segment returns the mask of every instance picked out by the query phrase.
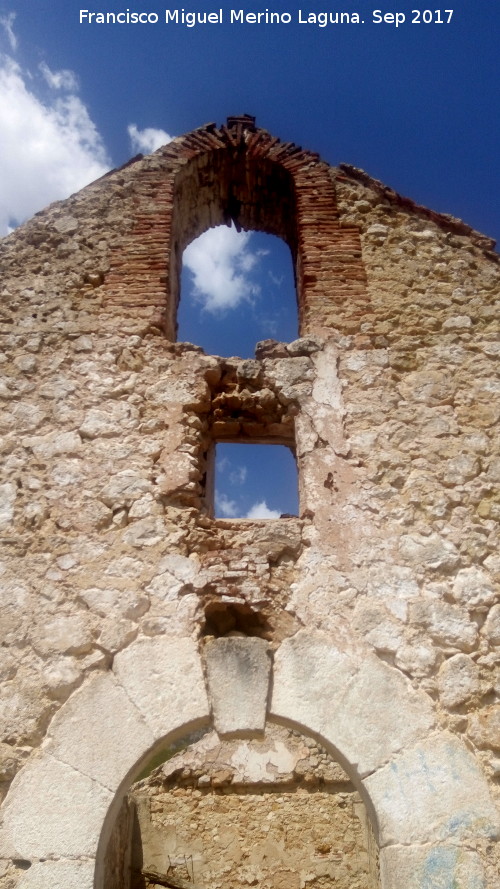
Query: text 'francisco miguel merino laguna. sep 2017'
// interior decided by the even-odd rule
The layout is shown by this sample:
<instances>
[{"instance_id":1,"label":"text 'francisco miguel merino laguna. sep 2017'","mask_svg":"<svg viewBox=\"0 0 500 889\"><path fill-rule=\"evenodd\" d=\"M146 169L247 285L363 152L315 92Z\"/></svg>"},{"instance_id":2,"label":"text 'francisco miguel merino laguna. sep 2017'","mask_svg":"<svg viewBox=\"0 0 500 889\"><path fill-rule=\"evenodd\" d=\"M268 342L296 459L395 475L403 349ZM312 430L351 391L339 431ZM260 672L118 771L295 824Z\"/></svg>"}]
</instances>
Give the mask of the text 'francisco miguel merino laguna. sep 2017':
<instances>
[{"instance_id":1,"label":"text 'francisco miguel merino laguna. sep 2017'","mask_svg":"<svg viewBox=\"0 0 500 889\"><path fill-rule=\"evenodd\" d=\"M331 10L313 11L299 9L291 11L276 11L267 9L256 12L243 9L219 9L201 12L183 9L165 9L163 14L158 12L136 11L128 9L118 12L96 11L85 9L79 9L79 24L114 25L179 25L191 28L201 25L229 24L234 25L271 25L308 24L324 28L331 25L361 25L368 24L392 26L398 28L407 24L418 25L446 25L451 23L454 9L414 9L406 12L375 9L369 13L347 12Z\"/></svg>"}]
</instances>

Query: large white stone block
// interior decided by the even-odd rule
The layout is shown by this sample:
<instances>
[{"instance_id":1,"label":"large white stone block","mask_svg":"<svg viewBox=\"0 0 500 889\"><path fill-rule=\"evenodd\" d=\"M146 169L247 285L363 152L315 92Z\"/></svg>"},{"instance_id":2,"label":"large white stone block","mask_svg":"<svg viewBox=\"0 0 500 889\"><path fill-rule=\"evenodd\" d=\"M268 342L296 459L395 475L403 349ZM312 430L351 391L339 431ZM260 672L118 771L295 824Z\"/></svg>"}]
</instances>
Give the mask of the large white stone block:
<instances>
[{"instance_id":1,"label":"large white stone block","mask_svg":"<svg viewBox=\"0 0 500 889\"><path fill-rule=\"evenodd\" d=\"M264 731L265 725L271 663L268 643L258 638L229 637L213 640L205 646L205 657L210 696L214 717L215 727L220 735L244 734Z\"/></svg>"},{"instance_id":2,"label":"large white stone block","mask_svg":"<svg viewBox=\"0 0 500 889\"><path fill-rule=\"evenodd\" d=\"M279 718L299 723L305 730L317 733L338 751L350 770L362 776L368 774L393 758L394 754L427 735L434 724L434 718L431 703L425 695L414 690L402 674L364 649L341 649L320 634L303 631L284 642L276 654L271 712Z\"/></svg>"},{"instance_id":3,"label":"large white stone block","mask_svg":"<svg viewBox=\"0 0 500 889\"><path fill-rule=\"evenodd\" d=\"M77 770L45 754L28 763L15 778L4 805L3 840L8 858L15 849L15 857L30 860L37 858L95 856L102 825L113 796L110 791Z\"/></svg>"},{"instance_id":4,"label":"large white stone block","mask_svg":"<svg viewBox=\"0 0 500 889\"><path fill-rule=\"evenodd\" d=\"M364 783L377 814L380 845L385 846L396 843L407 844L445 841L449 839L459 841L468 836L480 836L493 839L500 836L499 814L491 799L486 781L473 756L459 739L448 733L433 733L428 739L403 752L390 763L365 779Z\"/></svg>"},{"instance_id":5,"label":"large white stone block","mask_svg":"<svg viewBox=\"0 0 500 889\"><path fill-rule=\"evenodd\" d=\"M182 727L207 721L210 713L201 662L196 643L190 638L158 637L139 640L115 657L113 669L118 682L122 685L127 695L141 713L157 741L174 730L181 731Z\"/></svg>"},{"instance_id":6,"label":"large white stone block","mask_svg":"<svg viewBox=\"0 0 500 889\"><path fill-rule=\"evenodd\" d=\"M476 853L455 846L437 845L437 846L407 847L395 846L382 850L380 856L381 878L383 889L485 889L484 871L480 859Z\"/></svg>"},{"instance_id":7,"label":"large white stone block","mask_svg":"<svg viewBox=\"0 0 500 889\"><path fill-rule=\"evenodd\" d=\"M30 869L26 871L16 889L93 889L94 883L94 871L95 865L93 860L60 860L54 861L35 862Z\"/></svg>"},{"instance_id":8,"label":"large white stone block","mask_svg":"<svg viewBox=\"0 0 500 889\"><path fill-rule=\"evenodd\" d=\"M74 694L56 716L49 727L47 749L52 755L114 791L134 765L154 743L154 736L141 714L112 674L108 673L94 676Z\"/></svg>"}]
</instances>

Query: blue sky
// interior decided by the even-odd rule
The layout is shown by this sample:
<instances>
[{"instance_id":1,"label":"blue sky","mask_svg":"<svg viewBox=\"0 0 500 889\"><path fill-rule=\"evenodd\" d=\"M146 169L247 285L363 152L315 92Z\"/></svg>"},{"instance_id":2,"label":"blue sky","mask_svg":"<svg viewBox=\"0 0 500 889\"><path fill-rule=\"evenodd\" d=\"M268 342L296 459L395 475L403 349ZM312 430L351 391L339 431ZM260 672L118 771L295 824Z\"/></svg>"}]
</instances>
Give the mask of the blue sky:
<instances>
[{"instance_id":1,"label":"blue sky","mask_svg":"<svg viewBox=\"0 0 500 889\"><path fill-rule=\"evenodd\" d=\"M433 23L411 22L413 8L425 9L427 4L400 2L381 9L405 14L404 24L373 23L374 4L361 0L344 0L334 7L321 0L280 0L275 4L252 0L243 6L223 4L224 23L194 26L164 24L165 8L218 12L220 5L196 2L177 7L151 0L80 2L73 0L0 0L0 235L54 199L65 197L110 167L119 165L139 150L150 151L169 138L211 121L223 122L228 114L250 113L271 133L320 153L329 163L350 162L420 203L457 216L492 237L500 238L499 92L500 74L500 4L494 0L458 0L449 24L438 24L432 4ZM182 289L194 340L201 330L210 337L227 323L225 354L251 354L255 340L269 336L286 339L294 337L293 292L286 253L277 253L270 240L256 235L234 241L234 234L226 231L224 244L213 231L203 247L194 248ZM116 12L128 9L158 13L157 25L79 25L79 10ZM229 24L229 10L290 12L291 24ZM365 24L318 25L298 23L298 9L303 17L326 10L359 14ZM224 352L209 341L206 349Z\"/></svg>"},{"instance_id":2,"label":"blue sky","mask_svg":"<svg viewBox=\"0 0 500 889\"><path fill-rule=\"evenodd\" d=\"M37 66L44 61L52 71L73 70L79 81L79 95L100 135L112 164L119 165L131 155L127 126L160 128L171 134L180 134L211 120L221 122L228 114L248 112L273 133L318 151L331 163L343 161L360 166L403 193L438 210L455 213L488 234L498 234L498 138L500 5L494 0L460 0L449 25L406 23L400 27L370 23L371 2L347 0L333 8L362 11L366 24L323 27L308 25L206 25L190 29L180 26L78 25L78 12L86 5L70 0L0 0L1 14L17 13L13 28L19 44L15 54L4 40L4 47L33 78L29 86L40 95L44 84L37 84ZM121 10L126 8L157 11L162 21L165 5L156 0L121 3L109 1L87 4L90 9ZM300 3L281 0L273 8L296 12ZM306 11L332 8L326 3L304 0ZM220 8L196 1L185 8L198 10ZM394 4L409 15L417 1ZM252 10L266 9L266 4L253 0L244 8Z\"/></svg>"}]
</instances>

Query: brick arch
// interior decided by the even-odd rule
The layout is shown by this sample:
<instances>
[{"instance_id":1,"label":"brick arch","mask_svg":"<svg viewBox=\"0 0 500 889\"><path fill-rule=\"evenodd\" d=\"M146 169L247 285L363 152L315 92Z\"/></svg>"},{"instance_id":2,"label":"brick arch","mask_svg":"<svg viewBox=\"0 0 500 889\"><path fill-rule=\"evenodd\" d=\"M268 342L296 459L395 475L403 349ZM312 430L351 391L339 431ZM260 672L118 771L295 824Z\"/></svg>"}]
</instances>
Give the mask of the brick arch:
<instances>
[{"instance_id":1,"label":"brick arch","mask_svg":"<svg viewBox=\"0 0 500 889\"><path fill-rule=\"evenodd\" d=\"M498 837L498 817L484 778L463 742L436 727L428 697L414 690L405 678L370 652L332 644L323 634L302 632L282 643L276 654L268 717L314 736L345 766L362 795L378 829L382 866L381 889L427 889L432 885L477 889L483 885L479 859L469 850L477 840ZM16 777L6 802L0 857L33 861L18 883L19 889L102 889L102 864L107 842L123 796L144 763L159 746L211 721L211 703L217 720L234 716L234 683L246 682L249 705L237 731L246 732L268 695L268 672L235 673L226 687L208 685L208 696L198 646L190 638L142 638L116 656L112 672L94 676L71 697L52 721L44 746ZM220 669L225 667L224 658L235 656L222 639ZM248 639L244 645L262 646L262 640Z\"/></svg>"},{"instance_id":2,"label":"brick arch","mask_svg":"<svg viewBox=\"0 0 500 889\"><path fill-rule=\"evenodd\" d=\"M331 169L319 156L290 143L284 143L264 130L256 128L252 118L228 118L228 125L219 128L210 124L175 140L142 162L143 167L134 174L135 210L127 238L114 252L112 268L105 281L105 299L107 308L126 304L130 308L149 311L170 339L175 339L182 252L189 242L212 226L233 222L242 229L263 231L283 238L291 249L295 270L301 335L349 326L365 312L368 299L358 229L340 224Z\"/></svg>"}]
</instances>

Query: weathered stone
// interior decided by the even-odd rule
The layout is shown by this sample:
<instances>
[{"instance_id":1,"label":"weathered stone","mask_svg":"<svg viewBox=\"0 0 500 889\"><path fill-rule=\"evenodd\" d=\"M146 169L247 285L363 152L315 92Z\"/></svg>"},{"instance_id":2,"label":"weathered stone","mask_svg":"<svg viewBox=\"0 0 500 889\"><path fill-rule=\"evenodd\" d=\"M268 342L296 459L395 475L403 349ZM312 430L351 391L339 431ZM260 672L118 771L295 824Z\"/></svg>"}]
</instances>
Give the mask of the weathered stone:
<instances>
[{"instance_id":1,"label":"weathered stone","mask_svg":"<svg viewBox=\"0 0 500 889\"><path fill-rule=\"evenodd\" d=\"M445 320L442 327L446 330L461 330L470 328L472 326L472 322L470 317L465 315L456 315Z\"/></svg>"},{"instance_id":2,"label":"weathered stone","mask_svg":"<svg viewBox=\"0 0 500 889\"><path fill-rule=\"evenodd\" d=\"M434 534L427 536L412 534L401 537L400 549L401 555L418 568L437 570L448 570L456 567L459 561L459 555L453 543Z\"/></svg>"},{"instance_id":3,"label":"weathered stone","mask_svg":"<svg viewBox=\"0 0 500 889\"><path fill-rule=\"evenodd\" d=\"M444 602L421 599L410 606L411 620L417 624L425 627L436 641L470 652L474 648L478 635L477 624L469 620L467 613L462 609Z\"/></svg>"},{"instance_id":4,"label":"weathered stone","mask_svg":"<svg viewBox=\"0 0 500 889\"><path fill-rule=\"evenodd\" d=\"M35 373L37 369L37 362L33 355L25 355L24 356L20 356L14 360L15 365L21 372L29 375Z\"/></svg>"},{"instance_id":5,"label":"weathered stone","mask_svg":"<svg viewBox=\"0 0 500 889\"><path fill-rule=\"evenodd\" d=\"M17 494L17 489L15 484L10 481L0 485L0 528L3 528L7 526L12 522L14 515L14 506Z\"/></svg>"},{"instance_id":6,"label":"weathered stone","mask_svg":"<svg viewBox=\"0 0 500 889\"><path fill-rule=\"evenodd\" d=\"M107 587L81 590L80 596L91 610L102 617L117 616L132 620L136 620L146 613L149 607L148 597L137 593L132 590L115 589Z\"/></svg>"},{"instance_id":7,"label":"weathered stone","mask_svg":"<svg viewBox=\"0 0 500 889\"><path fill-rule=\"evenodd\" d=\"M18 769L21 758L20 753L10 745L1 743L0 746L0 782L10 781L15 775Z\"/></svg>"},{"instance_id":8,"label":"weathered stone","mask_svg":"<svg viewBox=\"0 0 500 889\"><path fill-rule=\"evenodd\" d=\"M93 889L95 864L93 859L84 861L76 860L66 860L35 862L22 876L18 885L19 889L52 889L56 886L63 886L67 889Z\"/></svg>"},{"instance_id":9,"label":"weathered stone","mask_svg":"<svg viewBox=\"0 0 500 889\"><path fill-rule=\"evenodd\" d=\"M179 727L179 718L188 726L207 721L209 710L201 665L196 645L189 639L173 639L166 636L159 636L151 639L141 639L115 657L113 668L117 679L140 712L157 740Z\"/></svg>"},{"instance_id":10,"label":"weathered stone","mask_svg":"<svg viewBox=\"0 0 500 889\"><path fill-rule=\"evenodd\" d=\"M83 614L65 615L55 616L45 623L40 623L34 630L32 640L35 650L44 656L54 653L61 654L81 654L89 651L93 643L92 631L87 619Z\"/></svg>"},{"instance_id":11,"label":"weathered stone","mask_svg":"<svg viewBox=\"0 0 500 889\"><path fill-rule=\"evenodd\" d=\"M144 546L150 547L155 545L164 539L165 533L164 523L162 519L158 518L147 517L136 521L127 528L123 535L124 544L125 543L136 548L141 548Z\"/></svg>"},{"instance_id":12,"label":"weathered stone","mask_svg":"<svg viewBox=\"0 0 500 889\"><path fill-rule=\"evenodd\" d=\"M445 661L440 668L437 679L440 698L445 707L452 708L464 703L480 691L479 670L477 666L469 656L464 654L458 654Z\"/></svg>"},{"instance_id":13,"label":"weathered stone","mask_svg":"<svg viewBox=\"0 0 500 889\"><path fill-rule=\"evenodd\" d=\"M265 641L254 638L228 638L208 642L204 651L209 688L210 699L214 714L214 723L220 736L264 731L270 676L270 663L268 645Z\"/></svg>"},{"instance_id":14,"label":"weathered stone","mask_svg":"<svg viewBox=\"0 0 500 889\"><path fill-rule=\"evenodd\" d=\"M114 619L103 622L100 629L98 639L98 644L107 652L114 654L126 647L136 638L138 631L138 626L131 621L123 619L119 620Z\"/></svg>"},{"instance_id":15,"label":"weathered stone","mask_svg":"<svg viewBox=\"0 0 500 889\"><path fill-rule=\"evenodd\" d=\"M173 375L165 376L146 390L146 397L150 403L166 406L180 404L186 407L193 407L200 408L207 404L209 397L208 387L204 380L191 374L188 379L178 379Z\"/></svg>"},{"instance_id":16,"label":"weathered stone","mask_svg":"<svg viewBox=\"0 0 500 889\"><path fill-rule=\"evenodd\" d=\"M367 774L418 738L426 736L434 722L431 708L424 696L417 695L400 673L366 652L361 660L355 656L355 652L336 647L320 636L311 635L303 631L282 644L276 655L271 710L279 719L290 719L315 732L342 754L354 769L361 775ZM387 719L391 725L391 732L387 733ZM368 699L371 707L365 706Z\"/></svg>"},{"instance_id":17,"label":"weathered stone","mask_svg":"<svg viewBox=\"0 0 500 889\"><path fill-rule=\"evenodd\" d=\"M492 605L498 596L498 592L495 588L490 578L486 572L480 568L476 567L463 569L458 572L453 585L453 597L460 604L470 609Z\"/></svg>"},{"instance_id":18,"label":"weathered stone","mask_svg":"<svg viewBox=\"0 0 500 889\"><path fill-rule=\"evenodd\" d=\"M448 838L458 842L474 834L492 839L500 837L500 822L498 813L489 795L487 784L480 769L463 743L450 734L434 735L403 752L388 765L368 776L364 782L379 818L380 842L382 847L399 844L446 842Z\"/></svg>"},{"instance_id":19,"label":"weathered stone","mask_svg":"<svg viewBox=\"0 0 500 889\"><path fill-rule=\"evenodd\" d=\"M41 756L29 762L15 779L4 806L4 816L3 831L0 837L0 856L3 846L6 850L6 857L10 857L11 849L15 850L15 857L20 859L71 857L94 857L105 814L113 798L110 791L77 770L49 756ZM67 794L71 787L71 796Z\"/></svg>"},{"instance_id":20,"label":"weathered stone","mask_svg":"<svg viewBox=\"0 0 500 889\"><path fill-rule=\"evenodd\" d=\"M322 342L319 338L308 336L310 337L303 337L293 341L287 345L287 352L293 357L298 357L311 355L320 350L322 346Z\"/></svg>"},{"instance_id":21,"label":"weathered stone","mask_svg":"<svg viewBox=\"0 0 500 889\"><path fill-rule=\"evenodd\" d=\"M443 480L446 485L459 485L464 484L477 476L480 470L480 465L478 459L473 455L465 454L461 454L447 461L444 469Z\"/></svg>"},{"instance_id":22,"label":"weathered stone","mask_svg":"<svg viewBox=\"0 0 500 889\"><path fill-rule=\"evenodd\" d=\"M123 689L109 673L103 676L95 674L77 691L54 718L49 728L47 749L51 755L115 792L127 773L146 750L152 745L154 738L141 713L133 704ZM109 757L109 751L113 751L113 756Z\"/></svg>"},{"instance_id":23,"label":"weathered stone","mask_svg":"<svg viewBox=\"0 0 500 889\"><path fill-rule=\"evenodd\" d=\"M403 671L419 677L423 677L429 675L436 663L437 657L436 651L430 646L423 644L417 644L413 645L402 645L395 654L395 664Z\"/></svg>"},{"instance_id":24,"label":"weathered stone","mask_svg":"<svg viewBox=\"0 0 500 889\"><path fill-rule=\"evenodd\" d=\"M483 632L492 645L500 645L500 604L492 607L489 612L488 616L483 627Z\"/></svg>"},{"instance_id":25,"label":"weathered stone","mask_svg":"<svg viewBox=\"0 0 500 889\"><path fill-rule=\"evenodd\" d=\"M396 652L401 646L404 640L403 629L395 621L390 619L387 611L384 606L377 603L363 602L357 605L354 621L355 627L364 637L369 644L379 651Z\"/></svg>"},{"instance_id":26,"label":"weathered stone","mask_svg":"<svg viewBox=\"0 0 500 889\"><path fill-rule=\"evenodd\" d=\"M44 681L47 685L50 696L57 700L65 700L73 689L77 687L82 677L82 668L76 659L71 657L66 657L50 663L48 667L44 670Z\"/></svg>"},{"instance_id":27,"label":"weathered stone","mask_svg":"<svg viewBox=\"0 0 500 889\"><path fill-rule=\"evenodd\" d=\"M162 559L158 566L158 572L147 588L147 592L165 601L176 599L180 592L196 584L199 576L200 568L197 559L171 554Z\"/></svg>"},{"instance_id":28,"label":"weathered stone","mask_svg":"<svg viewBox=\"0 0 500 889\"><path fill-rule=\"evenodd\" d=\"M59 455L66 454L76 454L81 448L82 443L79 435L74 432L55 432L43 436L33 437L29 439L24 439L22 443L24 447L31 448L36 457L43 460L47 460Z\"/></svg>"},{"instance_id":29,"label":"weathered stone","mask_svg":"<svg viewBox=\"0 0 500 889\"><path fill-rule=\"evenodd\" d=\"M420 847L391 847L381 850L380 861L381 873L384 889L420 889L427 886L439 889L486 889L484 870L478 854L452 845L439 844Z\"/></svg>"},{"instance_id":30,"label":"weathered stone","mask_svg":"<svg viewBox=\"0 0 500 889\"><path fill-rule=\"evenodd\" d=\"M69 215L64 215L59 218L54 220L53 225L56 230L61 233L68 234L77 230L78 226L78 221L75 217L68 214Z\"/></svg>"},{"instance_id":31,"label":"weathered stone","mask_svg":"<svg viewBox=\"0 0 500 889\"><path fill-rule=\"evenodd\" d=\"M144 494L150 492L152 488L151 482L137 474L134 470L126 469L118 473L112 478L108 482L103 488L100 495L103 501L107 506L115 508L120 505L129 505Z\"/></svg>"},{"instance_id":32,"label":"weathered stone","mask_svg":"<svg viewBox=\"0 0 500 889\"><path fill-rule=\"evenodd\" d=\"M471 715L469 723L469 728L468 732L470 737L477 746L483 748L490 748L494 750L500 750L500 704L496 704L482 709L480 711Z\"/></svg>"},{"instance_id":33,"label":"weathered stone","mask_svg":"<svg viewBox=\"0 0 500 889\"><path fill-rule=\"evenodd\" d=\"M414 401L432 406L450 403L453 395L453 386L450 377L440 372L431 370L408 373L399 387L401 394L409 401Z\"/></svg>"},{"instance_id":34,"label":"weathered stone","mask_svg":"<svg viewBox=\"0 0 500 889\"><path fill-rule=\"evenodd\" d=\"M75 352L93 352L93 341L91 336L82 335L78 337L73 341L72 346Z\"/></svg>"},{"instance_id":35,"label":"weathered stone","mask_svg":"<svg viewBox=\"0 0 500 889\"><path fill-rule=\"evenodd\" d=\"M111 437L121 435L132 428L137 425L138 421L134 415L133 409L129 404L121 402L112 401L100 408L93 408L86 415L78 431L83 438Z\"/></svg>"},{"instance_id":36,"label":"weathered stone","mask_svg":"<svg viewBox=\"0 0 500 889\"><path fill-rule=\"evenodd\" d=\"M255 355L258 360L262 360L268 358L282 358L288 355L287 347L285 343L278 342L273 339L267 339L262 341L257 342L255 349Z\"/></svg>"}]
</instances>

